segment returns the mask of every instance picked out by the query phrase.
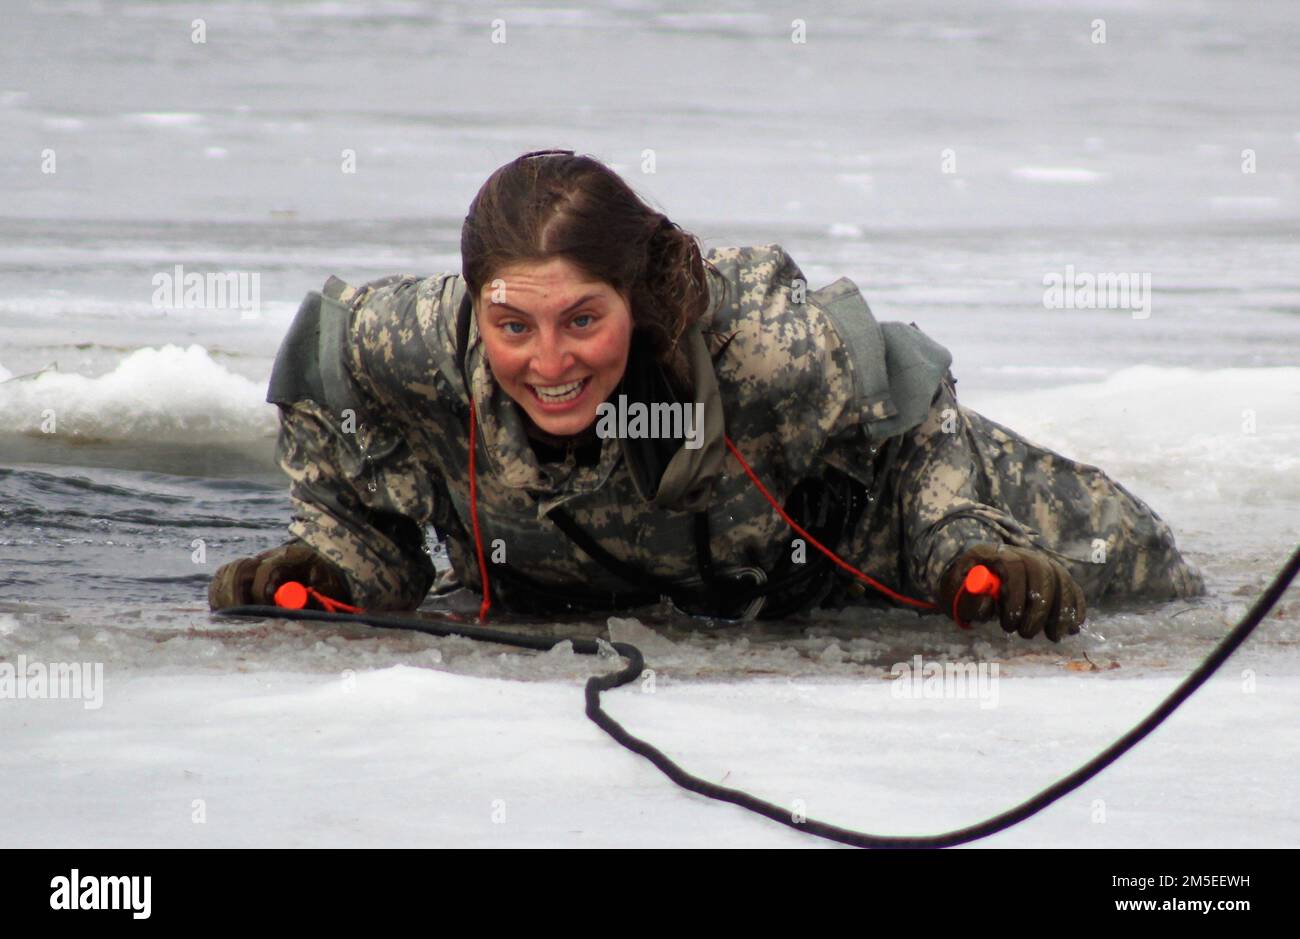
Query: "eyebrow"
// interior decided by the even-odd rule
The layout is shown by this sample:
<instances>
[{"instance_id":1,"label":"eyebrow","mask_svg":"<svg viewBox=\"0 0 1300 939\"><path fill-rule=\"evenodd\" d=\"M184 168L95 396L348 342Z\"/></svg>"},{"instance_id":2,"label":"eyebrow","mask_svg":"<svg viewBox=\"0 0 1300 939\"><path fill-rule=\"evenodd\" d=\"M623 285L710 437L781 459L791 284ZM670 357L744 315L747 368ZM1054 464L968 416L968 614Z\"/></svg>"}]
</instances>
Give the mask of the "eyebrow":
<instances>
[{"instance_id":1,"label":"eyebrow","mask_svg":"<svg viewBox=\"0 0 1300 939\"><path fill-rule=\"evenodd\" d=\"M594 299L599 299L601 294L594 292L585 295L563 310L558 315L563 316L584 305ZM495 308L503 309L528 318L533 318L532 314L514 307L505 303L490 300L488 305L490 309Z\"/></svg>"}]
</instances>

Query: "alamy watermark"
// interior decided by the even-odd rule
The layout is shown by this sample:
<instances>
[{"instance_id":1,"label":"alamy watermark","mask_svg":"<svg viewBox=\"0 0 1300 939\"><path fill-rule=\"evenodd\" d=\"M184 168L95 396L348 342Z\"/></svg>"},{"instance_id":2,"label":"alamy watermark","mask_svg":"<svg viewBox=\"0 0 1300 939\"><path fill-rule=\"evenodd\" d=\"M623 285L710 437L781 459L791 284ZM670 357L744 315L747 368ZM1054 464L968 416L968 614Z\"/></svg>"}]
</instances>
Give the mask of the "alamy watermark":
<instances>
[{"instance_id":1,"label":"alamy watermark","mask_svg":"<svg viewBox=\"0 0 1300 939\"><path fill-rule=\"evenodd\" d=\"M0 699L52 699L81 700L86 710L97 710L103 705L103 663L28 662L26 655L18 655L16 663L0 662Z\"/></svg>"},{"instance_id":2,"label":"alamy watermark","mask_svg":"<svg viewBox=\"0 0 1300 939\"><path fill-rule=\"evenodd\" d=\"M685 439L684 447L690 451L702 447L702 429L704 405L700 403L684 404L678 402L628 403L627 395L619 394L617 405L607 401L597 405L596 435L600 438L622 438Z\"/></svg>"},{"instance_id":3,"label":"alamy watermark","mask_svg":"<svg viewBox=\"0 0 1300 939\"><path fill-rule=\"evenodd\" d=\"M943 663L925 660L918 654L909 662L896 663L890 668L892 697L905 700L928 699L967 699L978 700L980 709L997 708L999 697L998 687L999 667L998 663L953 662Z\"/></svg>"},{"instance_id":4,"label":"alamy watermark","mask_svg":"<svg viewBox=\"0 0 1300 939\"><path fill-rule=\"evenodd\" d=\"M81 875L79 869L73 868L68 876L55 876L50 883L51 890L50 907L54 910L130 910L134 919L148 919L151 914L151 875L109 876Z\"/></svg>"},{"instance_id":5,"label":"alamy watermark","mask_svg":"<svg viewBox=\"0 0 1300 939\"><path fill-rule=\"evenodd\" d=\"M151 282L155 289L152 298L153 307L161 309L239 309L244 319L256 319L260 314L260 274L255 272L235 271L199 273L185 271L183 265L177 263L171 271L164 271L153 275Z\"/></svg>"},{"instance_id":6,"label":"alamy watermark","mask_svg":"<svg viewBox=\"0 0 1300 939\"><path fill-rule=\"evenodd\" d=\"M1134 319L1148 319L1151 312L1151 273L1105 272L1098 273L1076 272L1074 265L1066 265L1064 273L1050 272L1043 276L1044 293L1043 302L1047 309L1114 309L1131 311Z\"/></svg>"}]
</instances>

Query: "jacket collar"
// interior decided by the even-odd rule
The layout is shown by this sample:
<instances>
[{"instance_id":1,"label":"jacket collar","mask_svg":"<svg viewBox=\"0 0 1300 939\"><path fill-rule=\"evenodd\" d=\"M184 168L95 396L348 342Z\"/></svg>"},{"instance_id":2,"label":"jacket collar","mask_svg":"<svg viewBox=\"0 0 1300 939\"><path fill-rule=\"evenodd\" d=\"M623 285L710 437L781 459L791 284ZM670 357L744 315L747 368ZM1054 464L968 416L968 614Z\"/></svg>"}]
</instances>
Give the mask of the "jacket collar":
<instances>
[{"instance_id":1,"label":"jacket collar","mask_svg":"<svg viewBox=\"0 0 1300 939\"><path fill-rule=\"evenodd\" d=\"M684 336L685 348L695 390L692 406L697 402L702 404L701 445L693 450L681 445L666 465L655 493L644 492L644 476L634 471L632 477L642 498L657 508L679 511L701 511L709 504L714 480L722 473L727 455L725 444L725 416L711 356L701 331L701 324L695 323ZM630 467L637 458L633 441L622 440L623 451Z\"/></svg>"}]
</instances>

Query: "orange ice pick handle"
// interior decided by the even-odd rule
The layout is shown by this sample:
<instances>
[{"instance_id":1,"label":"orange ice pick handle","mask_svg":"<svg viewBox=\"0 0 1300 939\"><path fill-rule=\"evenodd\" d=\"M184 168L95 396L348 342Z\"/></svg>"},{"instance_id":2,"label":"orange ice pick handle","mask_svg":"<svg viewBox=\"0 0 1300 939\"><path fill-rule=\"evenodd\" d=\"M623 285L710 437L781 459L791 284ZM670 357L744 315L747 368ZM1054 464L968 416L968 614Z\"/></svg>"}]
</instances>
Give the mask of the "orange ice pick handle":
<instances>
[{"instance_id":1,"label":"orange ice pick handle","mask_svg":"<svg viewBox=\"0 0 1300 939\"><path fill-rule=\"evenodd\" d=\"M997 599L1000 592L1001 581L990 569L981 564L971 568L965 578L964 588L967 593L978 595L987 595Z\"/></svg>"},{"instance_id":2,"label":"orange ice pick handle","mask_svg":"<svg viewBox=\"0 0 1300 939\"><path fill-rule=\"evenodd\" d=\"M288 609L305 609L310 599L314 599L326 612L362 613L362 609L331 598L314 589L296 581L287 581L275 591L274 600L276 606Z\"/></svg>"},{"instance_id":3,"label":"orange ice pick handle","mask_svg":"<svg viewBox=\"0 0 1300 939\"><path fill-rule=\"evenodd\" d=\"M959 606L962 596L968 594L980 596L988 596L996 600L1000 591L1001 582L997 575L982 564L971 567L953 599L952 608L952 618L961 629L971 629L970 624L964 621L959 614Z\"/></svg>"},{"instance_id":4,"label":"orange ice pick handle","mask_svg":"<svg viewBox=\"0 0 1300 939\"><path fill-rule=\"evenodd\" d=\"M274 595L274 601L276 606L289 609L302 609L306 607L308 600L307 588L301 583L294 581L287 581L277 589Z\"/></svg>"}]
</instances>

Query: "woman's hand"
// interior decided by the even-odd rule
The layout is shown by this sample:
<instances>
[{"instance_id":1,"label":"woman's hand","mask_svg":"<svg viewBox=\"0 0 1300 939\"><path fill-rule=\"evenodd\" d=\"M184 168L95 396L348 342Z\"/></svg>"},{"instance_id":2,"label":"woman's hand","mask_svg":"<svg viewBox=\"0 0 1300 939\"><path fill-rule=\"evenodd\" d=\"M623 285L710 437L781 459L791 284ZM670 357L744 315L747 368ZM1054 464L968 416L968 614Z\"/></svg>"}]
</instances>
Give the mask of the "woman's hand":
<instances>
[{"instance_id":1,"label":"woman's hand","mask_svg":"<svg viewBox=\"0 0 1300 939\"><path fill-rule=\"evenodd\" d=\"M230 562L218 569L209 586L208 596L210 608L216 610L248 604L273 605L276 590L286 581L297 581L333 599L350 602L350 593L344 572L301 542L294 541L254 556Z\"/></svg>"},{"instance_id":2,"label":"woman's hand","mask_svg":"<svg viewBox=\"0 0 1300 939\"><path fill-rule=\"evenodd\" d=\"M1077 634L1086 616L1084 593L1061 564L1044 553L1003 544L999 545L978 545L968 550L952 562L943 575L940 592L944 613L952 614L954 600L970 569L979 564L986 566L999 578L1001 584L997 599L986 595L963 594L956 609L962 621L979 621L992 619L996 613L1005 632L1016 632L1024 638L1032 638L1042 632L1054 643L1065 636Z\"/></svg>"}]
</instances>

